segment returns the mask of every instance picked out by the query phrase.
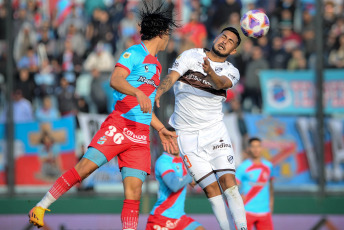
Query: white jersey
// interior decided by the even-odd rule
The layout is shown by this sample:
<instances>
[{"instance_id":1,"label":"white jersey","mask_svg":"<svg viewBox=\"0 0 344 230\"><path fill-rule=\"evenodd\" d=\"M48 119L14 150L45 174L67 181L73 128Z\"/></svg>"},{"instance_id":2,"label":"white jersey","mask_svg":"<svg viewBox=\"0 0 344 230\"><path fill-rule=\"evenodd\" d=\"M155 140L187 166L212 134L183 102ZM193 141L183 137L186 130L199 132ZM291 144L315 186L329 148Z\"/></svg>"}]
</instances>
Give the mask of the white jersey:
<instances>
[{"instance_id":1,"label":"white jersey","mask_svg":"<svg viewBox=\"0 0 344 230\"><path fill-rule=\"evenodd\" d=\"M206 76L206 74L203 70L202 65L204 62L203 58L206 57L206 49L197 48L184 51L175 61L171 69L179 73L181 77L177 81L174 86L175 100L175 109L170 119L170 123L175 129L189 131L199 130L215 124L223 119L222 104L226 98L226 90L216 90L210 82L210 76ZM232 88L239 80L240 76L239 72L232 64L227 61L223 62L214 62L209 59L210 65L217 75L228 77L232 83Z\"/></svg>"}]
</instances>

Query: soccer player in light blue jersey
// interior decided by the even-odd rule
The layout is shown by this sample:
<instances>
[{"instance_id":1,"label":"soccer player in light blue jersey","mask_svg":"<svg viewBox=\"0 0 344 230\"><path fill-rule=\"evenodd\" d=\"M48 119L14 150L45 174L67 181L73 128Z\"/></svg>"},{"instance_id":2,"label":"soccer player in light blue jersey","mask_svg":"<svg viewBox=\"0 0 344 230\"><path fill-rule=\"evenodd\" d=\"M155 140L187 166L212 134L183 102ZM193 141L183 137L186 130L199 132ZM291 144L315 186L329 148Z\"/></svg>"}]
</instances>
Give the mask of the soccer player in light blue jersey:
<instances>
[{"instance_id":1,"label":"soccer player in light blue jersey","mask_svg":"<svg viewBox=\"0 0 344 230\"><path fill-rule=\"evenodd\" d=\"M247 223L248 230L252 230L255 225L256 230L273 230L273 226L271 214L273 210L274 199L273 188L273 164L262 157L262 152L261 139L254 137L249 139L249 158L242 162L242 163L238 168L236 174L237 180L240 186L240 190L242 195L245 206Z\"/></svg>"},{"instance_id":2,"label":"soccer player in light blue jersey","mask_svg":"<svg viewBox=\"0 0 344 230\"><path fill-rule=\"evenodd\" d=\"M114 91L114 104L112 113L105 120L91 142L88 149L81 160L71 169L58 178L52 187L43 198L29 213L29 221L39 227L44 226L44 214L50 205L77 183L81 181L108 161L117 156L120 170L122 175L125 198L121 215L122 229L137 229L140 201L143 183L147 174L151 171L151 163L149 133L150 125L157 130L165 151L169 152L177 148L172 137L177 137L172 132L168 131L153 113L153 108L156 90L160 82L161 66L157 58L158 52L165 50L172 30L176 25L170 13L161 5L154 9L144 1L144 9L140 12L141 22L141 43L131 47L122 54L111 76L110 84Z\"/></svg>"},{"instance_id":3,"label":"soccer player in light blue jersey","mask_svg":"<svg viewBox=\"0 0 344 230\"><path fill-rule=\"evenodd\" d=\"M151 212L147 222L146 230L167 230L171 229L176 230L182 229L187 230L204 230L203 226L190 217L186 216L184 209L185 200L187 191L187 183L194 187L195 183L192 178L188 173L182 159L179 155L179 150L170 154L165 152L157 159L155 166L155 172L156 178L159 183L158 199ZM175 129L168 129L172 131Z\"/></svg>"}]
</instances>

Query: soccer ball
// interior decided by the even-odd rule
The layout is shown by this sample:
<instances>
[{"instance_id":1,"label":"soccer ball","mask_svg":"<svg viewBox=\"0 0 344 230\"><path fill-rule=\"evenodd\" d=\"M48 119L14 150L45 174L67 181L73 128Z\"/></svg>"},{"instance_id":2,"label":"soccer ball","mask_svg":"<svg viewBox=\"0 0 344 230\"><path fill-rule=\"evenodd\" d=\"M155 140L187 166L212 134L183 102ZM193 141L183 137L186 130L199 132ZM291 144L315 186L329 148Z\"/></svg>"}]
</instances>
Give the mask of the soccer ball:
<instances>
[{"instance_id":1,"label":"soccer ball","mask_svg":"<svg viewBox=\"0 0 344 230\"><path fill-rule=\"evenodd\" d=\"M270 27L270 24L269 19L265 13L259 10L250 10L243 15L240 21L241 29L243 33L245 36L255 38L259 38L267 34L268 31Z\"/></svg>"}]
</instances>

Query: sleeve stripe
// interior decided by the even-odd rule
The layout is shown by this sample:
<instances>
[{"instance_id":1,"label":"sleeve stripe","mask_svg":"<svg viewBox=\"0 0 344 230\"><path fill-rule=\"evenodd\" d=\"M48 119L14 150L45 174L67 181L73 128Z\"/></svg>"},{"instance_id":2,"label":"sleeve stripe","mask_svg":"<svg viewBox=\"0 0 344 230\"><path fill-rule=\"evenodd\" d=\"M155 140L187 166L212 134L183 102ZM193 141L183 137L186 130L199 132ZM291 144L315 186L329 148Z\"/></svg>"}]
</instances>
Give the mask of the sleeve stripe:
<instances>
[{"instance_id":1,"label":"sleeve stripe","mask_svg":"<svg viewBox=\"0 0 344 230\"><path fill-rule=\"evenodd\" d=\"M130 72L129 68L120 63L118 63L114 66L116 67L120 67L126 69L124 70L128 70L127 71L130 75L131 70Z\"/></svg>"},{"instance_id":2,"label":"sleeve stripe","mask_svg":"<svg viewBox=\"0 0 344 230\"><path fill-rule=\"evenodd\" d=\"M160 176L162 177L171 172L174 172L174 170L170 169L168 170L167 170Z\"/></svg>"}]
</instances>

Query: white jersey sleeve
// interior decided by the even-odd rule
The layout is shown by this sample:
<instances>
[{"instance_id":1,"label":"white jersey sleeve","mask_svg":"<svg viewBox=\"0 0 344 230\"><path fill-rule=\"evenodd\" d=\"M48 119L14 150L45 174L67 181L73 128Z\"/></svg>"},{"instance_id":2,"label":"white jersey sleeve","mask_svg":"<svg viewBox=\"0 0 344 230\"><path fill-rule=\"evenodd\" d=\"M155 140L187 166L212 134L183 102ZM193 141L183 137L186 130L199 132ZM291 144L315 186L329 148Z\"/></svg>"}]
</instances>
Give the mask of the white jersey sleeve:
<instances>
[{"instance_id":1,"label":"white jersey sleeve","mask_svg":"<svg viewBox=\"0 0 344 230\"><path fill-rule=\"evenodd\" d=\"M190 60L193 60L189 58L190 50L186 50L188 51L185 51L177 57L170 70L172 70L178 72L180 75L181 76L185 74L190 68Z\"/></svg>"},{"instance_id":2,"label":"white jersey sleeve","mask_svg":"<svg viewBox=\"0 0 344 230\"><path fill-rule=\"evenodd\" d=\"M232 88L231 86L232 89L238 82L240 78L240 75L239 70L232 65L231 65L230 69L229 67L228 73L226 77L227 77L231 80L232 84Z\"/></svg>"}]
</instances>

